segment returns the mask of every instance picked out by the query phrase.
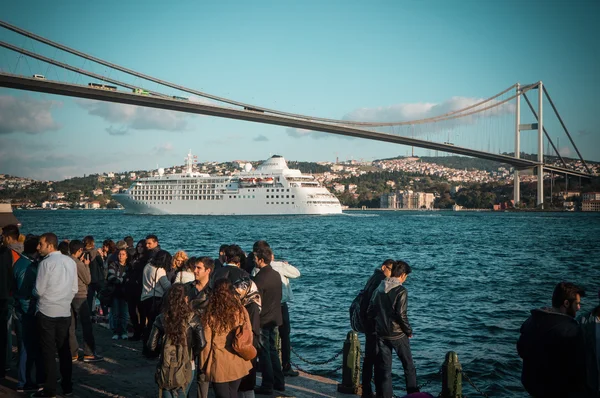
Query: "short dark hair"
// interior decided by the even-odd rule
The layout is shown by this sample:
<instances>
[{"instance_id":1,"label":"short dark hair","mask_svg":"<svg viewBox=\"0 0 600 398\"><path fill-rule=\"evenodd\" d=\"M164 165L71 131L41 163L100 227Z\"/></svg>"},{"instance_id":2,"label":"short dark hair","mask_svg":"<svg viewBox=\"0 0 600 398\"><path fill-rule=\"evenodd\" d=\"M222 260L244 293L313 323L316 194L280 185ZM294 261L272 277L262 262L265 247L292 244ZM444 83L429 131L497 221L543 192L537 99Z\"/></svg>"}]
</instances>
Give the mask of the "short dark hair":
<instances>
[{"instance_id":1,"label":"short dark hair","mask_svg":"<svg viewBox=\"0 0 600 398\"><path fill-rule=\"evenodd\" d=\"M255 259L259 259L263 260L268 266L270 264L272 260L273 254L272 250L268 247L264 247L266 248L261 248L256 251L255 254Z\"/></svg>"},{"instance_id":2,"label":"short dark hair","mask_svg":"<svg viewBox=\"0 0 600 398\"><path fill-rule=\"evenodd\" d=\"M77 251L84 248L84 245L82 241L78 240L72 240L69 244L69 250L70 254L74 255Z\"/></svg>"},{"instance_id":3,"label":"short dark hair","mask_svg":"<svg viewBox=\"0 0 600 398\"><path fill-rule=\"evenodd\" d=\"M123 239L128 245L129 246L133 246L134 241L133 237L129 236L127 236Z\"/></svg>"},{"instance_id":4,"label":"short dark hair","mask_svg":"<svg viewBox=\"0 0 600 398\"><path fill-rule=\"evenodd\" d=\"M382 264L382 266L387 266L385 267L393 266L393 265L395 262L395 260L391 259L387 258L389 259L384 260Z\"/></svg>"},{"instance_id":5,"label":"short dark hair","mask_svg":"<svg viewBox=\"0 0 600 398\"><path fill-rule=\"evenodd\" d=\"M9 237L15 240L18 240L20 233L17 225L11 224L2 227L2 235L8 237Z\"/></svg>"},{"instance_id":6,"label":"short dark hair","mask_svg":"<svg viewBox=\"0 0 600 398\"><path fill-rule=\"evenodd\" d=\"M239 245L233 244L226 247L225 252L225 257L227 262L230 263L242 263L242 259L246 260L243 251Z\"/></svg>"},{"instance_id":7,"label":"short dark hair","mask_svg":"<svg viewBox=\"0 0 600 398\"><path fill-rule=\"evenodd\" d=\"M263 248L270 248L270 246L267 241L263 240L257 240L253 245L253 252L255 252L260 249Z\"/></svg>"},{"instance_id":8,"label":"short dark hair","mask_svg":"<svg viewBox=\"0 0 600 398\"><path fill-rule=\"evenodd\" d=\"M24 243L24 248L23 253L28 254L34 253L37 251L37 247L39 243L39 237L35 235L28 235Z\"/></svg>"},{"instance_id":9,"label":"short dark hair","mask_svg":"<svg viewBox=\"0 0 600 398\"><path fill-rule=\"evenodd\" d=\"M58 244L58 249L61 253L65 255L69 255L69 242L68 242L64 240Z\"/></svg>"},{"instance_id":10,"label":"short dark hair","mask_svg":"<svg viewBox=\"0 0 600 398\"><path fill-rule=\"evenodd\" d=\"M147 240L152 239L158 243L159 241L157 236L153 234L149 234L151 235L147 235L145 239Z\"/></svg>"},{"instance_id":11,"label":"short dark hair","mask_svg":"<svg viewBox=\"0 0 600 398\"><path fill-rule=\"evenodd\" d=\"M226 248L230 245L223 244L221 245L220 245L219 249L219 253L223 252L224 253Z\"/></svg>"},{"instance_id":12,"label":"short dark hair","mask_svg":"<svg viewBox=\"0 0 600 398\"><path fill-rule=\"evenodd\" d=\"M84 246L86 249L94 245L95 241L93 236L89 235L83 238L83 242Z\"/></svg>"},{"instance_id":13,"label":"short dark hair","mask_svg":"<svg viewBox=\"0 0 600 398\"><path fill-rule=\"evenodd\" d=\"M391 277L399 277L404 274L408 275L411 273L412 269L409 264L401 260L396 260L392 266L391 273Z\"/></svg>"},{"instance_id":14,"label":"short dark hair","mask_svg":"<svg viewBox=\"0 0 600 398\"><path fill-rule=\"evenodd\" d=\"M108 253L110 254L115 253L117 249L116 245L114 241L110 239L107 239L103 241L102 245L107 247L108 249Z\"/></svg>"},{"instance_id":15,"label":"short dark hair","mask_svg":"<svg viewBox=\"0 0 600 398\"><path fill-rule=\"evenodd\" d=\"M572 283L568 282L559 282L556 286L553 292L552 299L552 306L556 308L561 307L565 300L572 302L576 299L576 295L579 295L581 297L585 297L585 293L584 289Z\"/></svg>"},{"instance_id":16,"label":"short dark hair","mask_svg":"<svg viewBox=\"0 0 600 398\"><path fill-rule=\"evenodd\" d=\"M168 252L164 250L160 250L150 261L151 262L149 263L158 268L162 268L166 270L170 268L172 263L172 257L169 252Z\"/></svg>"},{"instance_id":17,"label":"short dark hair","mask_svg":"<svg viewBox=\"0 0 600 398\"><path fill-rule=\"evenodd\" d=\"M47 244L51 245L56 249L58 249L58 240L57 236L53 233L52 232L49 232L45 233L40 236L40 240L43 239L44 239Z\"/></svg>"},{"instance_id":18,"label":"short dark hair","mask_svg":"<svg viewBox=\"0 0 600 398\"><path fill-rule=\"evenodd\" d=\"M212 258L208 257L202 257L197 259L195 264L197 264L200 262L202 262L205 268L205 269L209 269L211 272L214 271L214 261Z\"/></svg>"}]
</instances>

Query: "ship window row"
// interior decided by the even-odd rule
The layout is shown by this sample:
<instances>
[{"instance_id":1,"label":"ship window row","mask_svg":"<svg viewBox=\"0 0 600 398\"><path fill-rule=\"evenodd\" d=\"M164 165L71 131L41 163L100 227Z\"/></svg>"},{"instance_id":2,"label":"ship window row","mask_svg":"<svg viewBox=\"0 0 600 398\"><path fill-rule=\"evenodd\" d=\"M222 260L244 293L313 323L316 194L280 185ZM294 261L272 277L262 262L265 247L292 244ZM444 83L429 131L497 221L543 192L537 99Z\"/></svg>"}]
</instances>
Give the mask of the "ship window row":
<instances>
[{"instance_id":1,"label":"ship window row","mask_svg":"<svg viewBox=\"0 0 600 398\"><path fill-rule=\"evenodd\" d=\"M236 198L243 199L254 199L255 197L255 195L229 195L229 198L232 199L238 199Z\"/></svg>"},{"instance_id":2,"label":"ship window row","mask_svg":"<svg viewBox=\"0 0 600 398\"><path fill-rule=\"evenodd\" d=\"M334 201L307 201L306 203L309 205L329 205L338 204Z\"/></svg>"},{"instance_id":3,"label":"ship window row","mask_svg":"<svg viewBox=\"0 0 600 398\"><path fill-rule=\"evenodd\" d=\"M267 192L280 192L280 189L266 189ZM285 190L283 189L281 189L281 192L289 192L290 190L289 188Z\"/></svg>"},{"instance_id":4,"label":"ship window row","mask_svg":"<svg viewBox=\"0 0 600 398\"><path fill-rule=\"evenodd\" d=\"M216 190L198 190L191 189L189 190L138 190L134 191L134 194L142 195L163 194L176 193L189 195L192 194L216 194Z\"/></svg>"},{"instance_id":5,"label":"ship window row","mask_svg":"<svg viewBox=\"0 0 600 398\"><path fill-rule=\"evenodd\" d=\"M278 195L266 195L267 200L269 198L273 199L276 198L278 199L280 196ZM285 195L285 198L290 198L290 195ZM291 198L294 198L295 196L296 195L291 195ZM281 195L282 200L284 197L284 195Z\"/></svg>"},{"instance_id":6,"label":"ship window row","mask_svg":"<svg viewBox=\"0 0 600 398\"><path fill-rule=\"evenodd\" d=\"M179 184L174 183L170 184L153 184L135 185L134 190L148 189L152 190L161 189L172 189L176 188L191 189L215 189L217 184Z\"/></svg>"},{"instance_id":7,"label":"ship window row","mask_svg":"<svg viewBox=\"0 0 600 398\"><path fill-rule=\"evenodd\" d=\"M172 196L168 195L166 196L132 196L133 200L149 201L158 200L221 200L223 195L176 195Z\"/></svg>"},{"instance_id":8,"label":"ship window row","mask_svg":"<svg viewBox=\"0 0 600 398\"><path fill-rule=\"evenodd\" d=\"M266 202L267 205L279 205L288 204L289 206L290 202ZM294 205L294 202L291 202L292 205Z\"/></svg>"}]
</instances>

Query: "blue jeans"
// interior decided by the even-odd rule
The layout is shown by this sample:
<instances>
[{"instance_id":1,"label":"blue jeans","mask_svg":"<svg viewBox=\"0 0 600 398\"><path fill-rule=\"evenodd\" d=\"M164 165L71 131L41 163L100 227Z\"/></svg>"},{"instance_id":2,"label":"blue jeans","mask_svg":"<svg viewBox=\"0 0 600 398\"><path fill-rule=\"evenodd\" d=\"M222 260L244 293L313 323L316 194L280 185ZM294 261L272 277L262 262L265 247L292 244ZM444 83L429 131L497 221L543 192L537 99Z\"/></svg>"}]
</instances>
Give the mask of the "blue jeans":
<instances>
[{"instance_id":1,"label":"blue jeans","mask_svg":"<svg viewBox=\"0 0 600 398\"><path fill-rule=\"evenodd\" d=\"M185 398L187 397L192 384L192 383L196 381L196 369L194 369L193 372L190 382L185 389L181 389L169 391L167 390L163 390L163 398Z\"/></svg>"},{"instance_id":2,"label":"blue jeans","mask_svg":"<svg viewBox=\"0 0 600 398\"><path fill-rule=\"evenodd\" d=\"M417 386L416 375L416 371L413 361L408 338L405 336L401 338L393 340L387 340L377 337L377 344L378 350L375 365L375 382L377 397L389 398L393 397L392 378L392 349L395 351L402 363L405 379L407 392L408 394L419 391Z\"/></svg>"},{"instance_id":3,"label":"blue jeans","mask_svg":"<svg viewBox=\"0 0 600 398\"><path fill-rule=\"evenodd\" d=\"M262 375L262 382L261 386L272 390L275 387L282 388L285 386L285 382L279 357L275 344L275 326L260 328L260 338L261 348L259 351L259 362Z\"/></svg>"},{"instance_id":4,"label":"blue jeans","mask_svg":"<svg viewBox=\"0 0 600 398\"><path fill-rule=\"evenodd\" d=\"M21 343L19 347L19 355L18 382L17 387L32 386L45 380L44 372L41 360L39 343L37 337L37 329L36 320L34 315L22 314L20 318L22 334ZM36 380L34 383L32 375L35 366Z\"/></svg>"},{"instance_id":5,"label":"blue jeans","mask_svg":"<svg viewBox=\"0 0 600 398\"><path fill-rule=\"evenodd\" d=\"M120 335L127 333L127 329L128 317L129 314L127 301L123 298L116 298L116 296L113 300L110 312L111 312L112 323L113 333Z\"/></svg>"}]
</instances>

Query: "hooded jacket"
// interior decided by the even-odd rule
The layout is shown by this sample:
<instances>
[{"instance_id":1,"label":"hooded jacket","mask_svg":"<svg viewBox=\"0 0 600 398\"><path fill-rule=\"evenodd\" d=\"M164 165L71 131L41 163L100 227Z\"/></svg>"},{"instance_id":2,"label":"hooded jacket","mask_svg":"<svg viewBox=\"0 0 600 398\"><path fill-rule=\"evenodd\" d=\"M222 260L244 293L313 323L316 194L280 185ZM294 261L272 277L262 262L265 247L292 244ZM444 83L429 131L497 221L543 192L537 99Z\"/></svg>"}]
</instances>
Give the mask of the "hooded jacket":
<instances>
[{"instance_id":1,"label":"hooded jacket","mask_svg":"<svg viewBox=\"0 0 600 398\"><path fill-rule=\"evenodd\" d=\"M583 335L580 327L573 317L556 311L552 308L540 308L531 311L531 315L523 324L520 330L521 334L517 343L518 354L523 360L523 365L521 381L528 393L536 397L569 397L572 393L582 392L585 387L585 367L583 341Z\"/></svg>"},{"instance_id":2,"label":"hooded jacket","mask_svg":"<svg viewBox=\"0 0 600 398\"><path fill-rule=\"evenodd\" d=\"M407 291L397 278L386 278L380 284L373 294L367 312L367 317L369 321L375 323L375 329L378 337L389 340L393 340L412 336L412 329L408 320L407 313Z\"/></svg>"},{"instance_id":3,"label":"hooded jacket","mask_svg":"<svg viewBox=\"0 0 600 398\"><path fill-rule=\"evenodd\" d=\"M367 311L373 294L380 284L386 277L380 266L374 270L373 274L367 281L363 290L363 295L362 299L360 303L360 314L364 328L365 328L365 333L375 333L375 324L367 318Z\"/></svg>"}]
</instances>

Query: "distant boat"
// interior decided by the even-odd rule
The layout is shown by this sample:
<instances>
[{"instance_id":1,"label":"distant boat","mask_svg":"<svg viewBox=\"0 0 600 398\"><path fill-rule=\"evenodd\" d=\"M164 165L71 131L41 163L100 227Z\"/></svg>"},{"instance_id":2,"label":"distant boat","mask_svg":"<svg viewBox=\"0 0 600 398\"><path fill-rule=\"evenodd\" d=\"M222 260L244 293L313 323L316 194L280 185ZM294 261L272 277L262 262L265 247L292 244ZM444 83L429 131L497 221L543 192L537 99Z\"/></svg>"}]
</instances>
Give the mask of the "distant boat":
<instances>
[{"instance_id":1,"label":"distant boat","mask_svg":"<svg viewBox=\"0 0 600 398\"><path fill-rule=\"evenodd\" d=\"M10 203L0 203L0 228L9 225L14 224L20 227L22 225L17 218L13 215L12 207Z\"/></svg>"}]
</instances>

